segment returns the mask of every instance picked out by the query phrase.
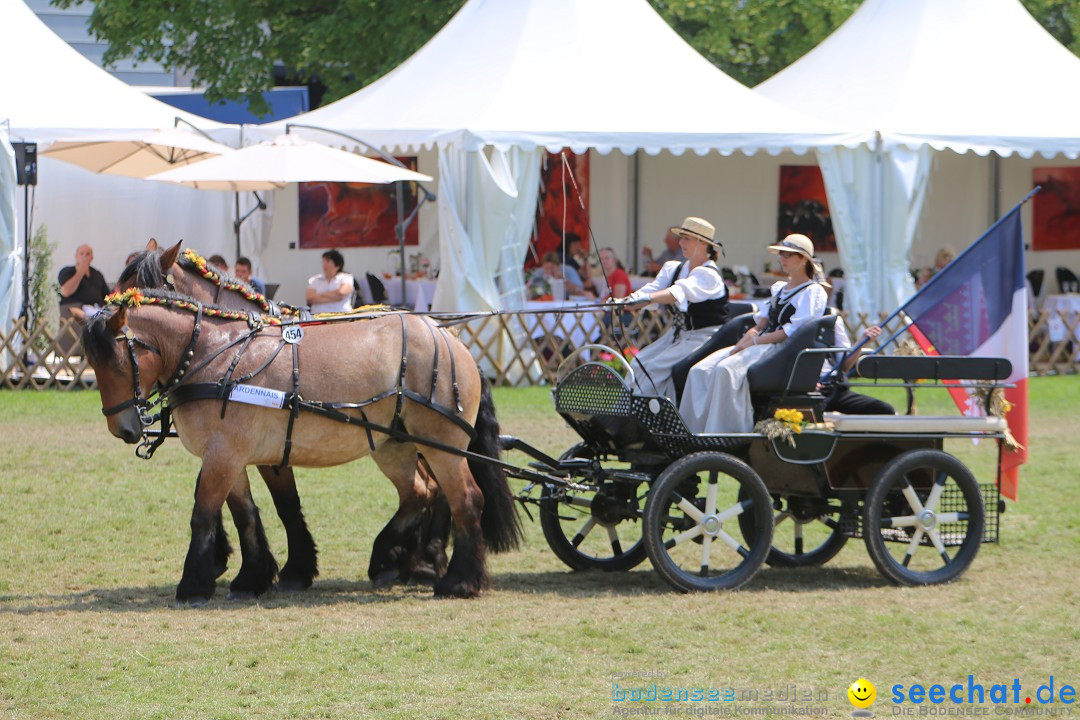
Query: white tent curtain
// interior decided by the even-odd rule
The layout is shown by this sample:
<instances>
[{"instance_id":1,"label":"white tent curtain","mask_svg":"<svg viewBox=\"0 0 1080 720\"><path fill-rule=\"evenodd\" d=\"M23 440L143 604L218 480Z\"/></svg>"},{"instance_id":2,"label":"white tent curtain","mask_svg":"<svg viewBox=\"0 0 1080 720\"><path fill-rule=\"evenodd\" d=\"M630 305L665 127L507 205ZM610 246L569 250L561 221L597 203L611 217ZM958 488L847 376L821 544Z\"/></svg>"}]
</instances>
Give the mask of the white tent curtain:
<instances>
[{"instance_id":1,"label":"white tent curtain","mask_svg":"<svg viewBox=\"0 0 1080 720\"><path fill-rule=\"evenodd\" d=\"M251 260L253 276L265 282L267 276L261 260L262 253L269 246L273 219L275 191L263 191L258 193L266 208L259 211L256 193L250 192L242 193L240 197L240 213L241 217L255 209L240 226L240 241L239 248L240 254Z\"/></svg>"},{"instance_id":2,"label":"white tent curtain","mask_svg":"<svg viewBox=\"0 0 1080 720\"><path fill-rule=\"evenodd\" d=\"M839 251L845 270L845 311L851 313L871 313L897 307L913 293L908 258L925 200L932 160L930 148L926 146L916 149L899 146L885 147L879 139L875 146L819 148L817 154L825 183Z\"/></svg>"},{"instance_id":3,"label":"white tent curtain","mask_svg":"<svg viewBox=\"0 0 1080 720\"><path fill-rule=\"evenodd\" d=\"M23 267L22 251L17 235L16 198L17 186L15 155L5 129L0 128L0 333L6 337L11 331L14 320L20 312L22 301ZM5 350L0 356L0 371L6 371L15 360L10 351Z\"/></svg>"},{"instance_id":4,"label":"white tent curtain","mask_svg":"<svg viewBox=\"0 0 1080 720\"><path fill-rule=\"evenodd\" d=\"M523 298L521 273L538 198L541 157L540 150L527 151L520 148L483 151L462 151L452 145L439 147L439 200L438 215L441 268L440 279L432 304L433 310L480 311L519 306Z\"/></svg>"}]
</instances>

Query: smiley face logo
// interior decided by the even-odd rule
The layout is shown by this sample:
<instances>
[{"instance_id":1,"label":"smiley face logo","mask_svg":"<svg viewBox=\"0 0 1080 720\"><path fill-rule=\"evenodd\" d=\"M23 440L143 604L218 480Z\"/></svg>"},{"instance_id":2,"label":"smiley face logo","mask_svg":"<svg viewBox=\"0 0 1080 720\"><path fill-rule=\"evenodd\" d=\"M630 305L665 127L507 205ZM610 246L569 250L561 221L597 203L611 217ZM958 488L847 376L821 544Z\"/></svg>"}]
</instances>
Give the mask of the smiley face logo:
<instances>
[{"instance_id":1,"label":"smiley face logo","mask_svg":"<svg viewBox=\"0 0 1080 720\"><path fill-rule=\"evenodd\" d=\"M857 708L865 709L872 705L876 698L876 688L872 683L864 678L860 678L848 688L848 697L851 704Z\"/></svg>"}]
</instances>

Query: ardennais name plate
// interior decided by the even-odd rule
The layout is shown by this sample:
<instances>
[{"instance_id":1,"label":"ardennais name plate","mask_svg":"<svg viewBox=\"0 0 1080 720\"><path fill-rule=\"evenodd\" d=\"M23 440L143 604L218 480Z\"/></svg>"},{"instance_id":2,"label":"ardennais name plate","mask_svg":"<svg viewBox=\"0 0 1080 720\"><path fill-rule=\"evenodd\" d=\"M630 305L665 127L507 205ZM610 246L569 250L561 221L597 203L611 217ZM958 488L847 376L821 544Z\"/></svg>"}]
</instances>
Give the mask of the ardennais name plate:
<instances>
[{"instance_id":1,"label":"ardennais name plate","mask_svg":"<svg viewBox=\"0 0 1080 720\"><path fill-rule=\"evenodd\" d=\"M230 401L279 409L284 407L286 392L251 385L239 384L233 387L229 396Z\"/></svg>"}]
</instances>

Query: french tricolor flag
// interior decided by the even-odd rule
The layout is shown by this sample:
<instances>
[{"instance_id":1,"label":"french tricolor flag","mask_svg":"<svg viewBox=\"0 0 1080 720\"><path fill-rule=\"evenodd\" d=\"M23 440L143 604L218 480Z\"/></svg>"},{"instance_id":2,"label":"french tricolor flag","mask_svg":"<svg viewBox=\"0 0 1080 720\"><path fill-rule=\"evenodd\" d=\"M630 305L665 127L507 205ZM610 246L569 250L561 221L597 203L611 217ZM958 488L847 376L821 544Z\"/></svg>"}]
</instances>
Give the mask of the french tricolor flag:
<instances>
[{"instance_id":1,"label":"french tricolor flag","mask_svg":"<svg viewBox=\"0 0 1080 720\"><path fill-rule=\"evenodd\" d=\"M909 329L913 337L927 354L960 355L979 357L1005 357L1012 362L1012 375L1008 380L1016 386L1005 391L1005 397L1013 406L1006 416L1010 432L1024 449L1004 452L999 488L1004 496L1017 500L1019 466L1027 461L1027 437L1028 315L1023 242L1020 210L1021 202L949 265L932 278L902 309L913 322ZM951 392L961 411L968 415L983 415L982 405L960 387Z\"/></svg>"}]
</instances>

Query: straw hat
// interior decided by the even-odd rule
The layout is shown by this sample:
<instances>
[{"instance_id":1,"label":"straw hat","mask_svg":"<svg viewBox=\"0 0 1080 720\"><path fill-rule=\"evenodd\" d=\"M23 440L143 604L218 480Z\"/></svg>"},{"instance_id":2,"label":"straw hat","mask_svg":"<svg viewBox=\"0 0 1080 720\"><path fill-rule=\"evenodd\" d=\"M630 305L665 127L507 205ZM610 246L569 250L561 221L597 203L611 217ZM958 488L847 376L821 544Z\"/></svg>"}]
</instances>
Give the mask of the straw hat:
<instances>
[{"instance_id":1,"label":"straw hat","mask_svg":"<svg viewBox=\"0 0 1080 720\"><path fill-rule=\"evenodd\" d=\"M814 257L814 245L810 238L801 234L789 234L778 244L768 246L768 250L774 253L785 252L792 252L802 255L812 262L816 275L815 280L826 287L831 287L825 280L822 266Z\"/></svg>"},{"instance_id":2,"label":"straw hat","mask_svg":"<svg viewBox=\"0 0 1080 720\"><path fill-rule=\"evenodd\" d=\"M687 217L680 227L674 227L670 228L670 232L681 237L688 237L704 241L722 250L722 244L714 239L715 233L715 227L710 223L702 218L694 217Z\"/></svg>"}]
</instances>

